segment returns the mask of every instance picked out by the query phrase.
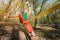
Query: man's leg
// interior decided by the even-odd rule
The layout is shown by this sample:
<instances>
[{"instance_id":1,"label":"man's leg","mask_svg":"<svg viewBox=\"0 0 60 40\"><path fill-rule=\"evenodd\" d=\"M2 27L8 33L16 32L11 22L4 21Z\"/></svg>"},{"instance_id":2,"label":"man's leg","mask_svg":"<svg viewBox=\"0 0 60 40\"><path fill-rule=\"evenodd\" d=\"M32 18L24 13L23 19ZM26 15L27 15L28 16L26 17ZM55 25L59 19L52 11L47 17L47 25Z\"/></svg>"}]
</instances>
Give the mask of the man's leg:
<instances>
[{"instance_id":1,"label":"man's leg","mask_svg":"<svg viewBox=\"0 0 60 40\"><path fill-rule=\"evenodd\" d=\"M26 20L27 21L24 21L25 24L27 29L31 36L34 36L35 34L33 29L30 23Z\"/></svg>"}]
</instances>

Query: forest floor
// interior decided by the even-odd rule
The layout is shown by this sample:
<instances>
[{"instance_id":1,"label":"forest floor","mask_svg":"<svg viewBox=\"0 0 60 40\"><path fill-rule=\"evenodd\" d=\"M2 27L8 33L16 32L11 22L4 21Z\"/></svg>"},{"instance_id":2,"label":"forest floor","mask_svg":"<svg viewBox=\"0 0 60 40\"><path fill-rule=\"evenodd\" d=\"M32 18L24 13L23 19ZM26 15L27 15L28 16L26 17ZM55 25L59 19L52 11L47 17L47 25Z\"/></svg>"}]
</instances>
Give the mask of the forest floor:
<instances>
[{"instance_id":1,"label":"forest floor","mask_svg":"<svg viewBox=\"0 0 60 40\"><path fill-rule=\"evenodd\" d=\"M26 40L25 33L23 31L20 31L18 32L13 30L12 26L14 26L17 31L18 28L17 28L17 25L14 25L14 24L9 23L6 26L4 26L6 23L3 24L3 26L2 26L2 23L0 23L0 40L10 40L11 38L10 36L12 35L12 37L15 37L16 36L17 37L18 36L19 39L21 39L21 40ZM36 28L40 28L40 29L33 30L35 31L35 36L33 36L31 37L31 40L51 40L51 39L47 38L46 36L43 36L43 35L48 35L48 37L50 36L51 37L51 35L53 35L55 37L55 33L53 33L53 31L50 30L57 30L53 28L52 27L44 26L42 27L42 26L36 26ZM13 34L12 34L12 30L13 30ZM11 24L12 26L9 25ZM56 34L59 35L59 34ZM57 36L60 37L60 36ZM15 40L17 39L18 40L17 38ZM43 29L41 30L41 29ZM19 35L18 34L19 33ZM46 33L44 34L44 33ZM15 34L15 36L14 35ZM50 34L52 34L50 35ZM54 31L55 32L55 31ZM59 31L58 31L59 32ZM7 32L7 33L6 33ZM17 35L16 35L17 34ZM53 40L53 39L52 40Z\"/></svg>"}]
</instances>

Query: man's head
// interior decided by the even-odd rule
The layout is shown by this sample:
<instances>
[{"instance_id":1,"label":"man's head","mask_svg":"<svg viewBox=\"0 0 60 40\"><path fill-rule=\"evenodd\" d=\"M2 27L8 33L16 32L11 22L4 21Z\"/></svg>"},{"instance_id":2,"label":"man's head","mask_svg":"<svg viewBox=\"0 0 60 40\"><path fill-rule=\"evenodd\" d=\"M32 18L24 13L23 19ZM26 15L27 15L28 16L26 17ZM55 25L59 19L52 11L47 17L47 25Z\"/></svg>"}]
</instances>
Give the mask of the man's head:
<instances>
[{"instance_id":1,"label":"man's head","mask_svg":"<svg viewBox=\"0 0 60 40\"><path fill-rule=\"evenodd\" d=\"M21 12L23 13L24 11L22 8Z\"/></svg>"},{"instance_id":2,"label":"man's head","mask_svg":"<svg viewBox=\"0 0 60 40\"><path fill-rule=\"evenodd\" d=\"M28 8L29 6L29 2L27 0L26 5Z\"/></svg>"}]
</instances>

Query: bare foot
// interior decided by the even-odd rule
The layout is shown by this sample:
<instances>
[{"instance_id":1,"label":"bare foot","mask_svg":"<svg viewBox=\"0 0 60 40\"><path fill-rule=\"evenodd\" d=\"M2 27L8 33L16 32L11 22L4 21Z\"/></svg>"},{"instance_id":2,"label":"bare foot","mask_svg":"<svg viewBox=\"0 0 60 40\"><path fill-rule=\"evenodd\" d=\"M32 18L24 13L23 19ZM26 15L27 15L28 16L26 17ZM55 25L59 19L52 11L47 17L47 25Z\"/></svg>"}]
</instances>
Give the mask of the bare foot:
<instances>
[{"instance_id":1,"label":"bare foot","mask_svg":"<svg viewBox=\"0 0 60 40\"><path fill-rule=\"evenodd\" d=\"M35 36L35 33L33 32L28 34L32 37Z\"/></svg>"}]
</instances>

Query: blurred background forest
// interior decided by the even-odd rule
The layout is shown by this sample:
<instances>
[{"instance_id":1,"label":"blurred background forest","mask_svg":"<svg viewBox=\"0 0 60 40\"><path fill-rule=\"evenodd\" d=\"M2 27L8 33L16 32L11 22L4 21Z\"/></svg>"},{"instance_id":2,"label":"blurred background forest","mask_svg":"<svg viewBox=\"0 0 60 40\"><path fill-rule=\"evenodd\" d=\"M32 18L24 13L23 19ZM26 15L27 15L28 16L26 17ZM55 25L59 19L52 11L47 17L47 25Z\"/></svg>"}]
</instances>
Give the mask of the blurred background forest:
<instances>
[{"instance_id":1,"label":"blurred background forest","mask_svg":"<svg viewBox=\"0 0 60 40\"><path fill-rule=\"evenodd\" d=\"M60 4L60 0L0 0L0 22L6 22L4 21L9 22L19 23L19 19L17 17L20 13L21 9L24 9L27 14L27 20L29 20L34 17L38 15L42 12L44 12L44 11L53 7L57 5L58 4ZM60 9L56 9L58 10L54 10L53 12L49 13L48 14L43 16L44 17L40 17L34 20L33 20L30 22L33 28L40 28L40 31L39 29L35 32L40 32L36 34L39 34L41 36L42 33L42 37L47 38L45 39L56 40L60 40ZM12 17L14 18L7 18L7 16L14 16L17 18ZM27 6L27 4L28 4L28 5ZM0 24L0 26L1 26L1 25ZM42 30L42 31L41 32L41 30Z\"/></svg>"}]
</instances>

